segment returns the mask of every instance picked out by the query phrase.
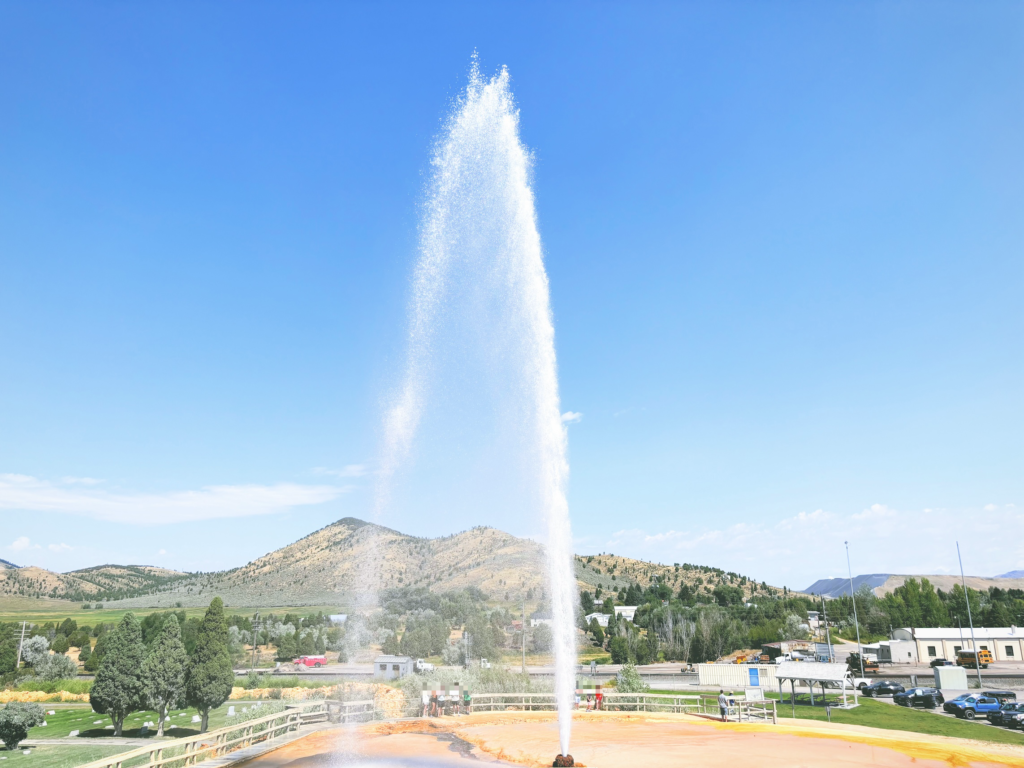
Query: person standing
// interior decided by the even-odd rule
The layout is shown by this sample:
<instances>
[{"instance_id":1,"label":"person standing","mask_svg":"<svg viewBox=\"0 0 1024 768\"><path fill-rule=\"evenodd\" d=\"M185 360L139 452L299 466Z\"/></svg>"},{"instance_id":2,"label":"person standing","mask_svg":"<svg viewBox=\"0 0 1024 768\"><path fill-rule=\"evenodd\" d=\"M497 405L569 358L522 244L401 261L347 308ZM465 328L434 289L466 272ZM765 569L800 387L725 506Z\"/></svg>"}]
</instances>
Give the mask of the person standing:
<instances>
[{"instance_id":1,"label":"person standing","mask_svg":"<svg viewBox=\"0 0 1024 768\"><path fill-rule=\"evenodd\" d=\"M720 710L721 719L723 722L727 721L728 709L728 699L721 688L718 698L718 702Z\"/></svg>"},{"instance_id":2,"label":"person standing","mask_svg":"<svg viewBox=\"0 0 1024 768\"><path fill-rule=\"evenodd\" d=\"M469 691L468 687L462 691L462 699L464 711L464 714L468 715L471 714L472 699L470 689Z\"/></svg>"}]
</instances>

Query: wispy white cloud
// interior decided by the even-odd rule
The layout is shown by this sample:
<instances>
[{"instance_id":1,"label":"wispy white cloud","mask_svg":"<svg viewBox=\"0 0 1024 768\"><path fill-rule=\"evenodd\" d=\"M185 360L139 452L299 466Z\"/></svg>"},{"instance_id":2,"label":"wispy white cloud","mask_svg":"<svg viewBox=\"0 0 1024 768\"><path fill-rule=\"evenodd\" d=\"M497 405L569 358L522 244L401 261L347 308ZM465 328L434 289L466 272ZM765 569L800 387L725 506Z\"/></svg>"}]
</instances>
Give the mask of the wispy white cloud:
<instances>
[{"instance_id":1,"label":"wispy white cloud","mask_svg":"<svg viewBox=\"0 0 1024 768\"><path fill-rule=\"evenodd\" d=\"M360 477L368 474L368 467L364 464L349 464L340 469L334 469L322 467L317 467L312 470L313 474L331 476L342 478L349 478Z\"/></svg>"},{"instance_id":2,"label":"wispy white cloud","mask_svg":"<svg viewBox=\"0 0 1024 768\"><path fill-rule=\"evenodd\" d=\"M854 573L940 574L956 571L955 539L959 539L965 558L965 569L981 577L1024 567L1024 516L1010 504L995 508L899 510L877 502L857 513L840 514L821 509L800 513L774 521L741 522L719 527L697 525L686 529L651 532L636 528L619 530L600 546L604 550L631 557L664 562L689 562L720 567L801 590L819 578L846 575L845 542L849 540Z\"/></svg>"},{"instance_id":3,"label":"wispy white cloud","mask_svg":"<svg viewBox=\"0 0 1024 768\"><path fill-rule=\"evenodd\" d=\"M32 549L40 549L40 545L32 545L30 539L24 535L14 540L7 548L13 551L26 551Z\"/></svg>"},{"instance_id":4,"label":"wispy white cloud","mask_svg":"<svg viewBox=\"0 0 1024 768\"><path fill-rule=\"evenodd\" d=\"M53 552L58 553L68 551L70 551L74 548L64 542L59 544L52 544L48 545L48 549Z\"/></svg>"},{"instance_id":5,"label":"wispy white cloud","mask_svg":"<svg viewBox=\"0 0 1024 768\"><path fill-rule=\"evenodd\" d=\"M561 419L563 423L577 423L581 421L583 417L583 413L568 411L561 415Z\"/></svg>"},{"instance_id":6,"label":"wispy white cloud","mask_svg":"<svg viewBox=\"0 0 1024 768\"><path fill-rule=\"evenodd\" d=\"M91 486L97 485L103 482L103 480L87 477L64 476L66 477L61 478L61 482L65 484L75 484Z\"/></svg>"},{"instance_id":7,"label":"wispy white cloud","mask_svg":"<svg viewBox=\"0 0 1024 768\"><path fill-rule=\"evenodd\" d=\"M160 493L117 492L88 488L68 488L26 475L0 474L0 509L70 513L115 522L139 525L155 525L221 518L230 518L279 513L295 507L321 504L337 498L351 488L326 485L304 485L289 483L270 485L233 485L211 486L195 490Z\"/></svg>"}]
</instances>

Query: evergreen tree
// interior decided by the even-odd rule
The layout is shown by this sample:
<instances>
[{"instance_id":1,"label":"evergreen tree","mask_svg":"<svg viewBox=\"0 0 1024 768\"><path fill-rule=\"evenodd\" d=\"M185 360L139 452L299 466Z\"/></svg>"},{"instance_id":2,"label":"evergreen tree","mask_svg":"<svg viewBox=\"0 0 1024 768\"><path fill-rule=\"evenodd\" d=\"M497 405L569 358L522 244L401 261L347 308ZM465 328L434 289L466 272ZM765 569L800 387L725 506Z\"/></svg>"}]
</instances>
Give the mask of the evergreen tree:
<instances>
[{"instance_id":1,"label":"evergreen tree","mask_svg":"<svg viewBox=\"0 0 1024 768\"><path fill-rule=\"evenodd\" d=\"M206 732L208 725L209 712L227 700L231 692L234 676L229 652L228 631L224 615L222 600L217 596L211 603L198 628L195 645L186 668L185 693L187 704L197 709L201 716L201 732Z\"/></svg>"},{"instance_id":2,"label":"evergreen tree","mask_svg":"<svg viewBox=\"0 0 1024 768\"><path fill-rule=\"evenodd\" d=\"M586 615L594 612L595 603L593 597L589 591L582 591L580 596L581 598L581 605L584 615Z\"/></svg>"},{"instance_id":3,"label":"evergreen tree","mask_svg":"<svg viewBox=\"0 0 1024 768\"><path fill-rule=\"evenodd\" d=\"M181 705L183 700L185 671L188 659L180 634L180 628L177 618L174 614L169 614L166 619L144 662L143 671L149 703L158 714L157 737L163 736L164 726L168 708Z\"/></svg>"},{"instance_id":4,"label":"evergreen tree","mask_svg":"<svg viewBox=\"0 0 1024 768\"><path fill-rule=\"evenodd\" d=\"M110 716L114 727L114 736L121 737L124 718L132 712L144 709L146 705L145 688L142 675L144 649L139 623L133 614L129 612L123 618L114 631L105 636L105 649L90 694L90 702L94 711Z\"/></svg>"}]
</instances>

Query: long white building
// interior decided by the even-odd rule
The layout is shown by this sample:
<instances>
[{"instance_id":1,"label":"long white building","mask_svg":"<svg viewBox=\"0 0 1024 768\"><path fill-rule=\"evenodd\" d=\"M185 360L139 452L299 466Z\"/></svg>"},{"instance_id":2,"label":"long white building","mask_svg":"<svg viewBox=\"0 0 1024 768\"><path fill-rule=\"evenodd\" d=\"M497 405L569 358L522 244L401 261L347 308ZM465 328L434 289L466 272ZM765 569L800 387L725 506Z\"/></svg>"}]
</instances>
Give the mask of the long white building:
<instances>
[{"instance_id":1,"label":"long white building","mask_svg":"<svg viewBox=\"0 0 1024 768\"><path fill-rule=\"evenodd\" d=\"M944 658L955 662L957 651L974 649L969 628L902 628L894 631L894 640L907 640L915 642L917 646L917 657L923 664L937 658ZM1003 628L974 628L974 636L979 650L987 650L992 653L994 661L1024 661L1024 629L1014 626Z\"/></svg>"}]
</instances>

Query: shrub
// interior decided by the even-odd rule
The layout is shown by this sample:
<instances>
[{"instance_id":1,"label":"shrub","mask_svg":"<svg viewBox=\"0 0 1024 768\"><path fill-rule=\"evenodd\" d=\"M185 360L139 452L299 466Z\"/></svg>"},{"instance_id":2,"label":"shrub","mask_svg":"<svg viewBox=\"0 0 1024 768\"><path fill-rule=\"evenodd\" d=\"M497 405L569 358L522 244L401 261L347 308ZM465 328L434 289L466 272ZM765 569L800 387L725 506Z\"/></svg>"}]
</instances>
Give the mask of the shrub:
<instances>
[{"instance_id":1,"label":"shrub","mask_svg":"<svg viewBox=\"0 0 1024 768\"><path fill-rule=\"evenodd\" d=\"M49 641L44 637L38 635L29 638L23 642L21 656L22 660L29 666L35 667L36 663L39 662L49 654Z\"/></svg>"},{"instance_id":2,"label":"shrub","mask_svg":"<svg viewBox=\"0 0 1024 768\"><path fill-rule=\"evenodd\" d=\"M36 676L45 681L67 680L74 679L78 673L78 666L73 660L61 653L50 655L35 665Z\"/></svg>"},{"instance_id":3,"label":"shrub","mask_svg":"<svg viewBox=\"0 0 1024 768\"><path fill-rule=\"evenodd\" d=\"M45 715L43 708L37 704L29 703L8 703L0 712L0 738L8 749L12 751L27 737L29 728L36 726L44 721Z\"/></svg>"},{"instance_id":4,"label":"shrub","mask_svg":"<svg viewBox=\"0 0 1024 768\"><path fill-rule=\"evenodd\" d=\"M619 674L616 687L618 691L625 693L639 693L649 691L649 685L643 680L634 664L628 663L622 669Z\"/></svg>"},{"instance_id":5,"label":"shrub","mask_svg":"<svg viewBox=\"0 0 1024 768\"><path fill-rule=\"evenodd\" d=\"M17 690L22 691L36 691L53 694L62 691L75 694L80 694L89 693L92 685L92 681L69 679L43 681L45 680L35 680L23 682L18 686Z\"/></svg>"},{"instance_id":6,"label":"shrub","mask_svg":"<svg viewBox=\"0 0 1024 768\"><path fill-rule=\"evenodd\" d=\"M66 636L62 634L57 634L51 643L50 647L55 653L64 654L68 652L70 645Z\"/></svg>"}]
</instances>

